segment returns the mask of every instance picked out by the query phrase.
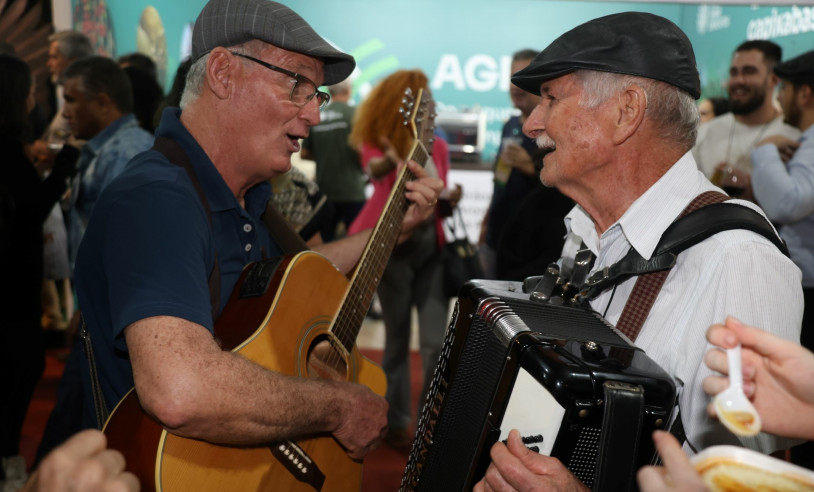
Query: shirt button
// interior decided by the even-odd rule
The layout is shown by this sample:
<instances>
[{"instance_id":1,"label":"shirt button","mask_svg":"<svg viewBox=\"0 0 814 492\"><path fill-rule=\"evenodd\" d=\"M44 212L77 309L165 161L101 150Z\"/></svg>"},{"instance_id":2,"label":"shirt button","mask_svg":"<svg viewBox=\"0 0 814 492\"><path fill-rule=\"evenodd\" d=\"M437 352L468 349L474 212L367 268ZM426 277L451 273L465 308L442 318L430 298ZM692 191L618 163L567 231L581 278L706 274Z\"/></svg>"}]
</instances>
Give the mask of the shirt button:
<instances>
[{"instance_id":1,"label":"shirt button","mask_svg":"<svg viewBox=\"0 0 814 492\"><path fill-rule=\"evenodd\" d=\"M245 224L244 224L243 228L244 232L248 233L252 231L252 227L251 224L247 224L249 223Z\"/></svg>"},{"instance_id":2,"label":"shirt button","mask_svg":"<svg viewBox=\"0 0 814 492\"><path fill-rule=\"evenodd\" d=\"M250 252L252 248L252 244L251 243L247 243L244 248L246 252Z\"/></svg>"}]
</instances>

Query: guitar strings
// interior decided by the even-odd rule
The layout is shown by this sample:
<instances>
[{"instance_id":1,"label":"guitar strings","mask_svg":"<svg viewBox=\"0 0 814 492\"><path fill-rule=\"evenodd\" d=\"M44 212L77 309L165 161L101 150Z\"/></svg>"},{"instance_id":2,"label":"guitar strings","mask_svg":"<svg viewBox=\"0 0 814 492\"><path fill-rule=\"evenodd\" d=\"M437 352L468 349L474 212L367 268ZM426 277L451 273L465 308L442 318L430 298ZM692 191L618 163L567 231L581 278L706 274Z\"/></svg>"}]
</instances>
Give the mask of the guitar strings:
<instances>
[{"instance_id":1,"label":"guitar strings","mask_svg":"<svg viewBox=\"0 0 814 492\"><path fill-rule=\"evenodd\" d=\"M334 334L349 354L352 349L357 335L368 309L380 279L375 282L371 282L372 273L383 272L398 238L398 233L384 238L389 240L379 248L366 248L359 263L372 266L364 270L353 281L348 293L348 298L352 302L345 302L340 309L334 327ZM415 179L413 173L405 167L394 185L395 193L385 206L382 218L371 236L369 244L373 244L373 239L378 240L379 228L383 226L390 228L400 227L409 206L405 196L407 182ZM429 156L427 150L417 141L410 153L409 159L425 164ZM331 351L326 362L331 366L337 367L342 357L337 349Z\"/></svg>"}]
</instances>

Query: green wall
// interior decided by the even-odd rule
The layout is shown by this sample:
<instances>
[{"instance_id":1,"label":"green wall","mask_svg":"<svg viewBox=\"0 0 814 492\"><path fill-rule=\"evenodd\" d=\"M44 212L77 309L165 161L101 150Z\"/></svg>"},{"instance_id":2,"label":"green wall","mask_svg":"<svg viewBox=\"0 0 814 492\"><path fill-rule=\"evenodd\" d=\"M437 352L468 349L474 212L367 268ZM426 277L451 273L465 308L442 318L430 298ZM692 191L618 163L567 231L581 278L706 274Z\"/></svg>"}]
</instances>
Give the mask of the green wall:
<instances>
[{"instance_id":1,"label":"green wall","mask_svg":"<svg viewBox=\"0 0 814 492\"><path fill-rule=\"evenodd\" d=\"M626 10L648 11L671 19L684 29L694 45L705 95L721 95L732 49L745 39L769 38L783 46L786 58L814 48L814 6L785 6L763 7L657 3L526 0L385 0L282 0L306 19L323 37L357 57L358 67L354 76L357 99L383 76L399 68L421 68L430 76L440 109L480 108L487 116L486 160L491 159L496 149L501 125L511 110L507 90L509 59L514 51L524 48L542 49L560 34L589 19ZM88 18L106 12L113 35L108 42L110 54L115 56L137 50L137 25L144 9L152 4L160 17L166 42L165 85L169 88L175 69L183 56L184 34L204 4L204 0L149 1L145 0L81 0L71 0L75 17L84 15L84 25L88 26Z\"/></svg>"}]
</instances>

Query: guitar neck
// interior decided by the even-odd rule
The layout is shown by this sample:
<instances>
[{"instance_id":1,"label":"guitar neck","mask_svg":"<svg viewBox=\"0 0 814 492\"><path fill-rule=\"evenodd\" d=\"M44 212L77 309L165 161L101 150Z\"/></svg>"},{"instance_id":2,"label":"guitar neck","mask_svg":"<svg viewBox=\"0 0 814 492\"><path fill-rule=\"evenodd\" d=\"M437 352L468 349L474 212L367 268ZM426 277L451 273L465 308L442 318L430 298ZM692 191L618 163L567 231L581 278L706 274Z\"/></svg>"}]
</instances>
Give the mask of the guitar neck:
<instances>
[{"instance_id":1,"label":"guitar neck","mask_svg":"<svg viewBox=\"0 0 814 492\"><path fill-rule=\"evenodd\" d=\"M352 350L366 314L401 231L402 223L409 204L405 196L407 182L416 178L405 164L399 172L381 216L369 239L361 256L356 270L351 280L347 297L339 311L331 330L349 352ZM424 166L430 156L420 140L415 140L408 158Z\"/></svg>"}]
</instances>

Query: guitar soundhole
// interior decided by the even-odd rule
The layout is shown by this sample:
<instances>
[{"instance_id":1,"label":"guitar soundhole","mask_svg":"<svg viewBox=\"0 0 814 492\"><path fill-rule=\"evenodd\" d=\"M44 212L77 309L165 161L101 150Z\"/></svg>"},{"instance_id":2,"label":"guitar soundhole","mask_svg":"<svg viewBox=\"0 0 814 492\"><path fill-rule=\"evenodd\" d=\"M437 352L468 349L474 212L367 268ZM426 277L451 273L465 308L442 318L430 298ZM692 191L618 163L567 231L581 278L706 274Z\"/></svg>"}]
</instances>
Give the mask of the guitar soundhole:
<instances>
[{"instance_id":1,"label":"guitar soundhole","mask_svg":"<svg viewBox=\"0 0 814 492\"><path fill-rule=\"evenodd\" d=\"M308 352L307 373L309 377L328 379L339 381L348 381L348 370L344 351L339 341L330 338L326 336L316 339Z\"/></svg>"}]
</instances>

